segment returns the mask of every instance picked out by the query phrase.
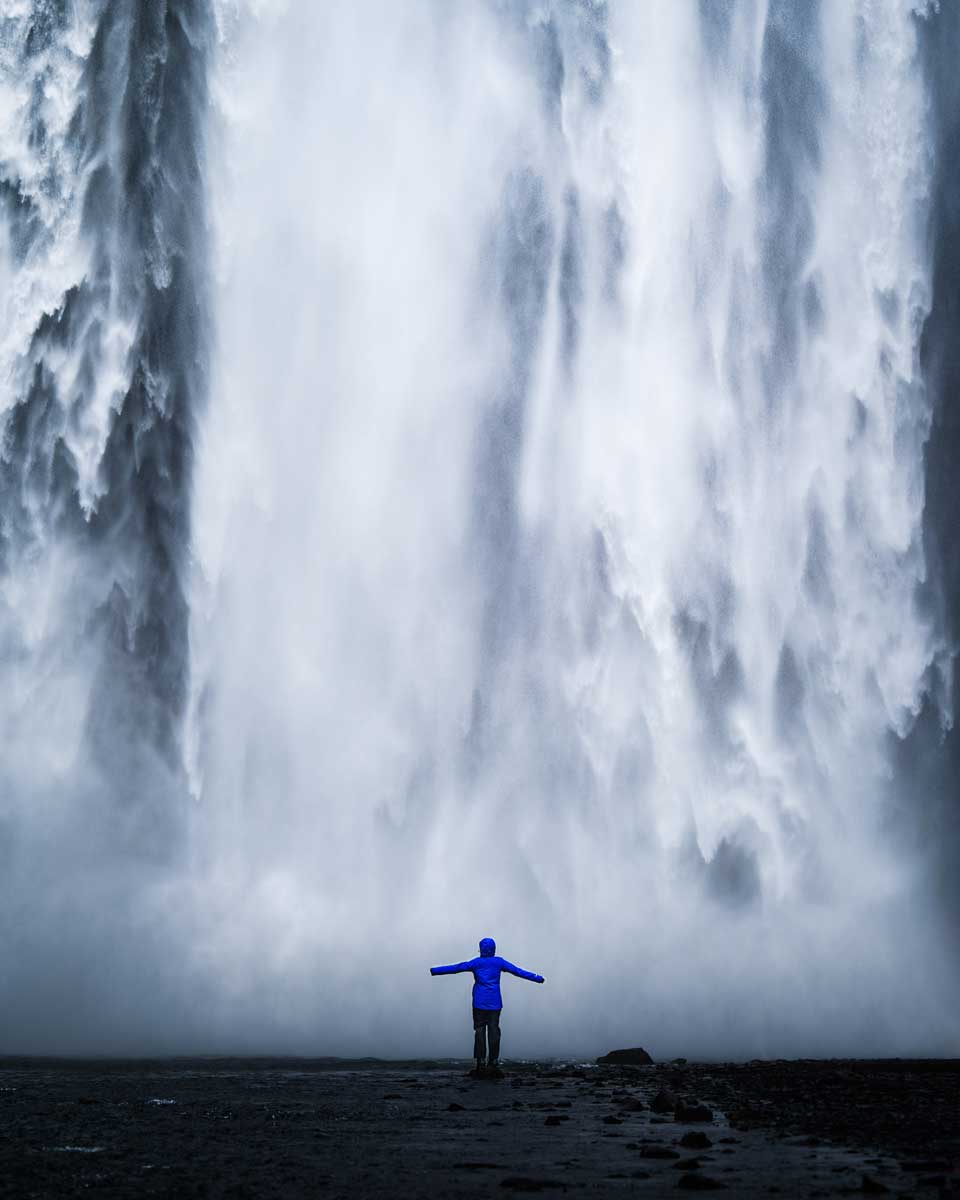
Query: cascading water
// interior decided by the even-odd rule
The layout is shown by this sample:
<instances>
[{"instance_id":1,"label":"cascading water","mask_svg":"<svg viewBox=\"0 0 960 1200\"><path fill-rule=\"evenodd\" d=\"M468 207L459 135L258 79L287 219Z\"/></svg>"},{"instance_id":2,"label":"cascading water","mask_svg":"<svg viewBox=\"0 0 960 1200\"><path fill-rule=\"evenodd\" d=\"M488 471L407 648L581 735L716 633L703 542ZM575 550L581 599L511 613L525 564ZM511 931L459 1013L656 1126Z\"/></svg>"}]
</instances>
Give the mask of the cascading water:
<instances>
[{"instance_id":1,"label":"cascading water","mask_svg":"<svg viewBox=\"0 0 960 1200\"><path fill-rule=\"evenodd\" d=\"M475 4L16 0L0 19L0 246L3 455L0 472L3 933L14 967L0 986L9 1048L256 1048L404 1054L462 1052L463 1005L426 974L488 934L549 984L507 996L512 1051L565 1054L638 1039L660 1054L943 1053L958 1045L954 890L941 885L957 862L951 505L950 315L960 268L944 276L944 244L960 210L950 173L955 17L921 2L607 4L599 0Z\"/></svg>"}]
</instances>

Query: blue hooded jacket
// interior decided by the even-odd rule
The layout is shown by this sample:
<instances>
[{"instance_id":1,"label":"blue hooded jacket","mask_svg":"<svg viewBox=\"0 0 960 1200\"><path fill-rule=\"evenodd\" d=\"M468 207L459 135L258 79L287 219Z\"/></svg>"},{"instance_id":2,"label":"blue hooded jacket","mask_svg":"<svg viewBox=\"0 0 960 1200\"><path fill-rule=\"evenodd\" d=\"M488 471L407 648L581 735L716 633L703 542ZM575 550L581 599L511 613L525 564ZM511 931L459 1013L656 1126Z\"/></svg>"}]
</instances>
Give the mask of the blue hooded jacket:
<instances>
[{"instance_id":1,"label":"blue hooded jacket","mask_svg":"<svg viewBox=\"0 0 960 1200\"><path fill-rule=\"evenodd\" d=\"M487 1011L498 1010L503 1008L499 982L501 973L505 971L518 977L539 983L544 981L542 976L526 971L495 955L496 945L492 938L484 938L479 942L480 956L462 963L431 968L431 976L472 971L475 981L473 988L473 1008Z\"/></svg>"}]
</instances>

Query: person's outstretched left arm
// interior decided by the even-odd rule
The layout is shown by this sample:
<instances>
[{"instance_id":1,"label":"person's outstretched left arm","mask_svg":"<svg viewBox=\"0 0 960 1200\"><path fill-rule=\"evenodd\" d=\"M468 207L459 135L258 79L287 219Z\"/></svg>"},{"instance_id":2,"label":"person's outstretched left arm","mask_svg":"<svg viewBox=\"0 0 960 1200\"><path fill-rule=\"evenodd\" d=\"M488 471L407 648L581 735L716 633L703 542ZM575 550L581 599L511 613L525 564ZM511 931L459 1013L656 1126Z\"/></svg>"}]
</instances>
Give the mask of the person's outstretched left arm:
<instances>
[{"instance_id":1,"label":"person's outstretched left arm","mask_svg":"<svg viewBox=\"0 0 960 1200\"><path fill-rule=\"evenodd\" d=\"M502 960L502 969L518 977L542 984L545 981L543 976L524 970L505 960Z\"/></svg>"},{"instance_id":2,"label":"person's outstretched left arm","mask_svg":"<svg viewBox=\"0 0 960 1200\"><path fill-rule=\"evenodd\" d=\"M431 975L440 975L464 972L472 970L473 966L472 960L456 964L432 967L430 969Z\"/></svg>"}]
</instances>

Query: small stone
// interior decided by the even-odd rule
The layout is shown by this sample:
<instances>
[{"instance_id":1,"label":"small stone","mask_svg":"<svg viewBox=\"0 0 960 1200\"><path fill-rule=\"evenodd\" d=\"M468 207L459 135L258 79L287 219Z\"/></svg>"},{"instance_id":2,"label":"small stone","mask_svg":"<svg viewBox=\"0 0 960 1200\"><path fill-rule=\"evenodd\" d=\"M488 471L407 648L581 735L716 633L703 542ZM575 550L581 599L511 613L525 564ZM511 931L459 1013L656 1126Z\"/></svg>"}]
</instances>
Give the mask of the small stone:
<instances>
[{"instance_id":1,"label":"small stone","mask_svg":"<svg viewBox=\"0 0 960 1200\"><path fill-rule=\"evenodd\" d=\"M679 1143L683 1147L689 1149L705 1149L711 1147L713 1143L709 1137L701 1131L690 1131L684 1134Z\"/></svg>"},{"instance_id":2,"label":"small stone","mask_svg":"<svg viewBox=\"0 0 960 1200\"><path fill-rule=\"evenodd\" d=\"M874 1194L883 1194L889 1191L888 1187L869 1175L863 1173L861 1185L861 1191L865 1193Z\"/></svg>"},{"instance_id":3,"label":"small stone","mask_svg":"<svg viewBox=\"0 0 960 1200\"><path fill-rule=\"evenodd\" d=\"M619 1125L623 1123L618 1117L612 1115L608 1115L602 1118L602 1123L609 1125Z\"/></svg>"},{"instance_id":4,"label":"small stone","mask_svg":"<svg viewBox=\"0 0 960 1200\"><path fill-rule=\"evenodd\" d=\"M661 1089L654 1098L650 1106L652 1111L658 1113L664 1113L673 1111L677 1105L677 1099L673 1092L667 1089Z\"/></svg>"},{"instance_id":5,"label":"small stone","mask_svg":"<svg viewBox=\"0 0 960 1200\"><path fill-rule=\"evenodd\" d=\"M645 1110L645 1104L639 1099L632 1098L619 1103L618 1107L621 1112L640 1112Z\"/></svg>"},{"instance_id":6,"label":"small stone","mask_svg":"<svg viewBox=\"0 0 960 1200\"><path fill-rule=\"evenodd\" d=\"M536 1192L547 1189L565 1189L565 1185L562 1181L520 1176L509 1176L501 1180L500 1186L511 1190L527 1192Z\"/></svg>"},{"instance_id":7,"label":"small stone","mask_svg":"<svg viewBox=\"0 0 960 1200\"><path fill-rule=\"evenodd\" d=\"M649 1159L667 1160L678 1159L681 1157L680 1153L672 1148L657 1144L645 1146L641 1149L640 1156Z\"/></svg>"},{"instance_id":8,"label":"small stone","mask_svg":"<svg viewBox=\"0 0 960 1200\"><path fill-rule=\"evenodd\" d=\"M698 1173L691 1173L680 1176L677 1184L678 1188L686 1190L724 1190L727 1186L720 1181Z\"/></svg>"},{"instance_id":9,"label":"small stone","mask_svg":"<svg viewBox=\"0 0 960 1200\"><path fill-rule=\"evenodd\" d=\"M465 1111L465 1106L455 1102L451 1102L448 1106L448 1111L452 1112L459 1111Z\"/></svg>"},{"instance_id":10,"label":"small stone","mask_svg":"<svg viewBox=\"0 0 960 1200\"><path fill-rule=\"evenodd\" d=\"M601 1065L633 1065L640 1066L653 1064L653 1060L649 1054L640 1047L613 1050L595 1060Z\"/></svg>"},{"instance_id":11,"label":"small stone","mask_svg":"<svg viewBox=\"0 0 960 1200\"><path fill-rule=\"evenodd\" d=\"M690 1105L680 1101L675 1107L675 1120L682 1122L713 1122L713 1111L703 1104Z\"/></svg>"},{"instance_id":12,"label":"small stone","mask_svg":"<svg viewBox=\"0 0 960 1200\"><path fill-rule=\"evenodd\" d=\"M544 1126L557 1126L571 1118L564 1114L553 1114L546 1117L544 1121Z\"/></svg>"}]
</instances>

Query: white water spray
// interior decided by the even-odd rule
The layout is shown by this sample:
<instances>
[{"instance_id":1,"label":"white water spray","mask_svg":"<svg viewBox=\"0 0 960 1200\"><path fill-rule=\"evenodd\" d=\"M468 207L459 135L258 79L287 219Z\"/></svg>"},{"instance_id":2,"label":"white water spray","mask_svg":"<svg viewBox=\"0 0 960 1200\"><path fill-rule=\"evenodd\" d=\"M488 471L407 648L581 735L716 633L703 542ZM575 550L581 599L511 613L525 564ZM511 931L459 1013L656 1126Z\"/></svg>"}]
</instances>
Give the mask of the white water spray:
<instances>
[{"instance_id":1,"label":"white water spray","mask_svg":"<svg viewBox=\"0 0 960 1200\"><path fill-rule=\"evenodd\" d=\"M171 1034L200 1047L414 1055L465 1051L467 998L426 973L492 934L506 956L546 975L546 988L508 991L504 1052L566 1054L642 1042L658 1056L942 1052L957 1045L956 985L924 887L922 853L905 833L916 798L891 769L891 742L908 734L949 648L917 596L925 581L923 448L931 427L919 343L931 300L928 224L935 165L918 27L933 14L905 1L813 5L656 3L322 4L225 1L218 8L204 168L213 277L210 393L197 437L191 501L188 696L183 717L185 853L139 892L141 920L178 956L164 981L177 1006Z\"/></svg>"}]
</instances>

